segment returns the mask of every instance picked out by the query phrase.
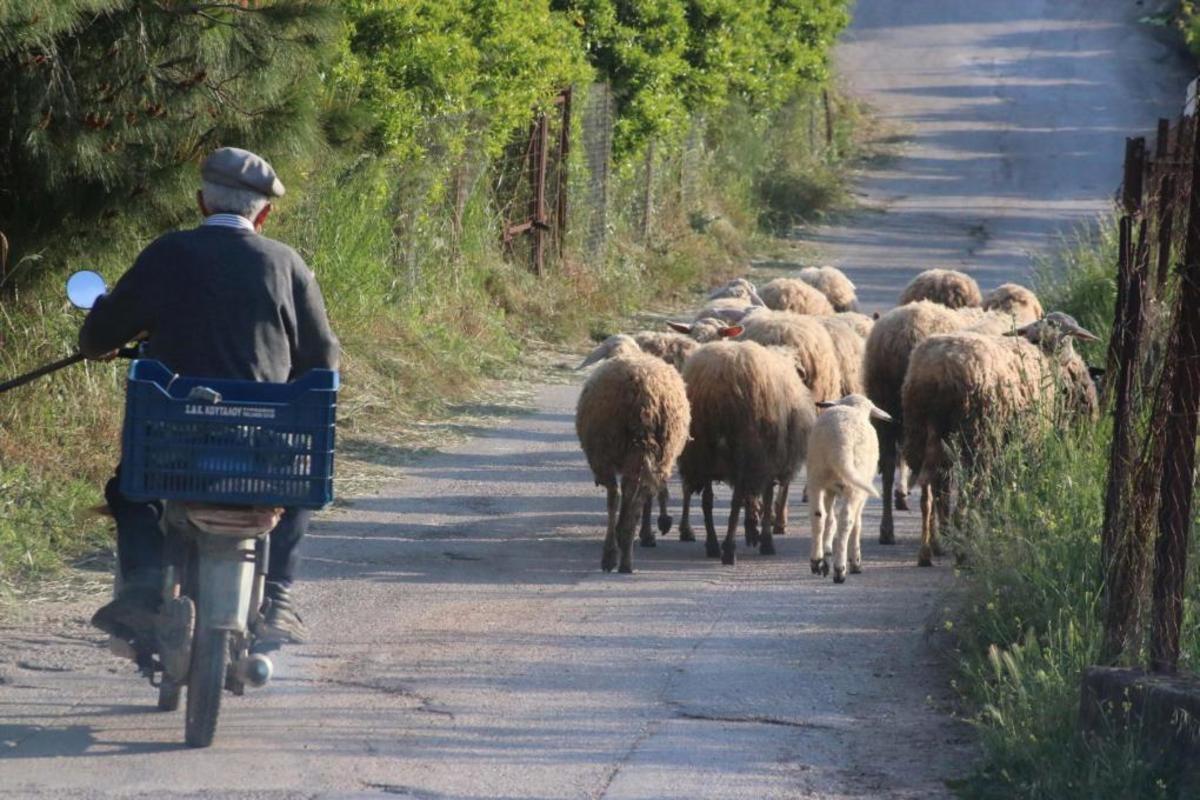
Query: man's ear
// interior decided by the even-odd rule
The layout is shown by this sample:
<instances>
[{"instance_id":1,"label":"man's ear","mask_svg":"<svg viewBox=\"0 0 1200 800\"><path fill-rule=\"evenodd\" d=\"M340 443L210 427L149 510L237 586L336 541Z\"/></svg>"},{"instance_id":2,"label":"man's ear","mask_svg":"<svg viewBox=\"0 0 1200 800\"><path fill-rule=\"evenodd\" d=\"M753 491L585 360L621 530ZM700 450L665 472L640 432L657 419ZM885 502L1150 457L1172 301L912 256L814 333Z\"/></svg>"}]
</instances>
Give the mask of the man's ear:
<instances>
[{"instance_id":1,"label":"man's ear","mask_svg":"<svg viewBox=\"0 0 1200 800\"><path fill-rule=\"evenodd\" d=\"M211 215L204 201L202 190L197 190L196 197L198 207L202 215L206 218Z\"/></svg>"},{"instance_id":2,"label":"man's ear","mask_svg":"<svg viewBox=\"0 0 1200 800\"><path fill-rule=\"evenodd\" d=\"M253 221L256 232L261 230L272 210L272 205L268 202L259 213Z\"/></svg>"}]
</instances>

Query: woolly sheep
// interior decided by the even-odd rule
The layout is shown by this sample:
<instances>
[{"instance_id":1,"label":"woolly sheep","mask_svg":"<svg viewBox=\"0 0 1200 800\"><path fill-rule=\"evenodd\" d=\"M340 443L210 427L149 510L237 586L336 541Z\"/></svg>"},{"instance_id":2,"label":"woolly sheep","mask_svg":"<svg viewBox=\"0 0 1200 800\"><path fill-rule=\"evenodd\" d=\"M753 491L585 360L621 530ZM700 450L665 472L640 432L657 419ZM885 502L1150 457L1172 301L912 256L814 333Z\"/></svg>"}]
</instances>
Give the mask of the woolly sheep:
<instances>
[{"instance_id":1,"label":"woolly sheep","mask_svg":"<svg viewBox=\"0 0 1200 800\"><path fill-rule=\"evenodd\" d=\"M846 321L835 316L815 318L829 333L838 362L840 377L839 396L844 396L863 393L862 371L865 342Z\"/></svg>"},{"instance_id":2,"label":"woolly sheep","mask_svg":"<svg viewBox=\"0 0 1200 800\"><path fill-rule=\"evenodd\" d=\"M852 550L848 568L851 573L861 573L861 521L863 508L869 496L879 496L872 483L879 456L878 440L871 418L888 423L892 419L861 394L849 394L837 403L819 403L825 410L819 414L809 437L807 471L812 536L810 563L814 574L828 575L829 567L826 555L831 549L834 555L834 582L844 582L847 571L847 549Z\"/></svg>"},{"instance_id":3,"label":"woolly sheep","mask_svg":"<svg viewBox=\"0 0 1200 800\"><path fill-rule=\"evenodd\" d=\"M751 305L763 306L764 303L753 283L745 278L736 278L713 290L708 296L710 300L723 299L735 299L747 302Z\"/></svg>"},{"instance_id":4,"label":"woolly sheep","mask_svg":"<svg viewBox=\"0 0 1200 800\"><path fill-rule=\"evenodd\" d=\"M740 511L745 507L747 544L757 544L762 555L774 554L772 520L774 484L787 487L804 457L816 411L810 395L788 359L753 342L722 341L705 345L685 363L684 378L692 411L690 438L678 462L685 492L680 536L690 529L688 514L690 495L701 491L706 533L706 552L709 557L721 556L723 564L735 564L735 537ZM725 541L719 544L714 526L712 482L724 481L734 489Z\"/></svg>"},{"instance_id":5,"label":"woolly sheep","mask_svg":"<svg viewBox=\"0 0 1200 800\"><path fill-rule=\"evenodd\" d=\"M632 532L644 502L664 486L675 462L685 445L691 420L686 389L679 373L661 359L642 353L631 339L618 341L609 359L599 366L583 385L576 409L576 431L597 485L607 489L608 522L601 565L606 572L618 566L621 573L632 573Z\"/></svg>"},{"instance_id":6,"label":"woolly sheep","mask_svg":"<svg viewBox=\"0 0 1200 800\"><path fill-rule=\"evenodd\" d=\"M942 269L929 269L917 275L902 291L899 302L902 305L921 300L929 300L951 308L971 306L978 307L982 302L980 290L974 279L962 272Z\"/></svg>"},{"instance_id":7,"label":"woolly sheep","mask_svg":"<svg viewBox=\"0 0 1200 800\"><path fill-rule=\"evenodd\" d=\"M917 301L891 310L877 319L865 345L863 371L865 394L874 404L892 417L894 422L879 430L880 464L884 499L879 537L880 544L894 544L893 500L897 509L907 510L908 480L907 465L898 455L904 424L901 398L903 384L912 349L931 335L956 331L979 319L968 312L957 312L940 304L929 301ZM900 473L899 487L893 481L898 465Z\"/></svg>"},{"instance_id":8,"label":"woolly sheep","mask_svg":"<svg viewBox=\"0 0 1200 800\"><path fill-rule=\"evenodd\" d=\"M719 298L711 300L693 316L693 321L709 317L723 318L727 315L744 315L748 309L756 307L742 298Z\"/></svg>"},{"instance_id":9,"label":"woolly sheep","mask_svg":"<svg viewBox=\"0 0 1200 800\"><path fill-rule=\"evenodd\" d=\"M777 278L768 283L758 291L768 309L804 314L831 316L834 310L828 299L821 292L802 280L790 278Z\"/></svg>"},{"instance_id":10,"label":"woolly sheep","mask_svg":"<svg viewBox=\"0 0 1200 800\"><path fill-rule=\"evenodd\" d=\"M977 459L986 452L989 426L1010 420L1053 399L1056 386L1066 390L1068 406L1095 419L1098 406L1096 390L1086 365L1070 345L1070 337L1097 339L1068 315L1056 312L1007 336L995 336L968 331L931 336L913 350L902 392L904 420L904 456L918 476L921 487L922 541L918 564L931 567L933 555L938 553L938 526L949 514L948 470L950 441L956 441L968 471L978 464Z\"/></svg>"},{"instance_id":11,"label":"woolly sheep","mask_svg":"<svg viewBox=\"0 0 1200 800\"><path fill-rule=\"evenodd\" d=\"M1018 319L1018 325L1024 325L1043 317L1043 309L1037 297L1031 290L1014 283L1004 283L983 295L982 300L982 309L987 310L994 310L1008 312Z\"/></svg>"},{"instance_id":12,"label":"woolly sheep","mask_svg":"<svg viewBox=\"0 0 1200 800\"><path fill-rule=\"evenodd\" d=\"M697 342L703 344L726 338L732 338L741 334L745 328L739 324L729 324L718 318L708 317L699 319L691 323L668 321L667 325L674 331L688 336Z\"/></svg>"},{"instance_id":13,"label":"woolly sheep","mask_svg":"<svg viewBox=\"0 0 1200 800\"><path fill-rule=\"evenodd\" d=\"M836 314L835 318L840 319L848 323L855 331L859 336L865 340L869 335L874 325L875 320L868 315L852 311L844 311Z\"/></svg>"},{"instance_id":14,"label":"woolly sheep","mask_svg":"<svg viewBox=\"0 0 1200 800\"><path fill-rule=\"evenodd\" d=\"M834 400L842 396L840 389L843 380L836 347L828 330L817 317L777 311L768 313L756 314L746 321L742 338L767 346L784 346L794 352L797 365L801 369L804 381L812 394L814 401Z\"/></svg>"},{"instance_id":15,"label":"woolly sheep","mask_svg":"<svg viewBox=\"0 0 1200 800\"><path fill-rule=\"evenodd\" d=\"M843 272L831 266L807 267L800 270L798 277L821 292L829 301L834 310L838 312L857 311L858 305L855 286Z\"/></svg>"}]
</instances>

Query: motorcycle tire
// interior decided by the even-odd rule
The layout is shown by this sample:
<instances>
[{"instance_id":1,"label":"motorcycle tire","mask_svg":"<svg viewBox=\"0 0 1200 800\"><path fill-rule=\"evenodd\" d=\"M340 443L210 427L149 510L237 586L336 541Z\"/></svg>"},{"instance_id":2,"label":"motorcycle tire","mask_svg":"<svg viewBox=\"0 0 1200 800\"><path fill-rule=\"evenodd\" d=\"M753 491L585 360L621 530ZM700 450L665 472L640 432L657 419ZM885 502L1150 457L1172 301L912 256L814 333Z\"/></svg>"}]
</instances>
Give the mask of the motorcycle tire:
<instances>
[{"instance_id":1,"label":"motorcycle tire","mask_svg":"<svg viewBox=\"0 0 1200 800\"><path fill-rule=\"evenodd\" d=\"M172 712L177 710L179 706L183 687L164 675L159 686L158 702L157 706L159 710L167 712Z\"/></svg>"},{"instance_id":2,"label":"motorcycle tire","mask_svg":"<svg viewBox=\"0 0 1200 800\"><path fill-rule=\"evenodd\" d=\"M229 632L223 630L199 629L196 634L188 683L185 734L187 746L198 748L211 746L215 734L221 699L224 689L229 658Z\"/></svg>"}]
</instances>

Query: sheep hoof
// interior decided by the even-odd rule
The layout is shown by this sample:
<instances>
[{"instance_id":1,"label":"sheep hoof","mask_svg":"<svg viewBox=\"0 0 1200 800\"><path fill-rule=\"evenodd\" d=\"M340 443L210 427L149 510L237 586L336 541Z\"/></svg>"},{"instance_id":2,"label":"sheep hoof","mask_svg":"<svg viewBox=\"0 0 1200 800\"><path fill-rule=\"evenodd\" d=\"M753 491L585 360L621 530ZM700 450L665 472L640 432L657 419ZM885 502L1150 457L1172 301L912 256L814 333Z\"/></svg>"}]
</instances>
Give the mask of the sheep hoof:
<instances>
[{"instance_id":1,"label":"sheep hoof","mask_svg":"<svg viewBox=\"0 0 1200 800\"><path fill-rule=\"evenodd\" d=\"M706 540L706 556L709 558L717 558L722 556L722 550L720 544L714 540Z\"/></svg>"},{"instance_id":2,"label":"sheep hoof","mask_svg":"<svg viewBox=\"0 0 1200 800\"><path fill-rule=\"evenodd\" d=\"M905 511L909 511L910 509L907 495L897 491L895 493L895 499L894 506L896 510Z\"/></svg>"},{"instance_id":3,"label":"sheep hoof","mask_svg":"<svg viewBox=\"0 0 1200 800\"><path fill-rule=\"evenodd\" d=\"M945 552L940 543L935 541L932 546L933 555L938 556L944 556Z\"/></svg>"},{"instance_id":4,"label":"sheep hoof","mask_svg":"<svg viewBox=\"0 0 1200 800\"><path fill-rule=\"evenodd\" d=\"M843 568L834 567L833 583L840 584L846 582L846 570Z\"/></svg>"},{"instance_id":5,"label":"sheep hoof","mask_svg":"<svg viewBox=\"0 0 1200 800\"><path fill-rule=\"evenodd\" d=\"M624 563L620 565L618 570L619 574L632 574L633 570L632 565L628 563Z\"/></svg>"},{"instance_id":6,"label":"sheep hoof","mask_svg":"<svg viewBox=\"0 0 1200 800\"><path fill-rule=\"evenodd\" d=\"M648 535L650 536L644 536L640 537L640 546L646 548L651 548L656 547L656 540L653 534Z\"/></svg>"},{"instance_id":7,"label":"sheep hoof","mask_svg":"<svg viewBox=\"0 0 1200 800\"><path fill-rule=\"evenodd\" d=\"M776 549L772 541L768 539L763 539L759 545L759 554L767 556L776 554Z\"/></svg>"},{"instance_id":8,"label":"sheep hoof","mask_svg":"<svg viewBox=\"0 0 1200 800\"><path fill-rule=\"evenodd\" d=\"M721 551L721 560L723 565L732 566L736 564L736 553L734 547L726 547L722 546Z\"/></svg>"},{"instance_id":9,"label":"sheep hoof","mask_svg":"<svg viewBox=\"0 0 1200 800\"><path fill-rule=\"evenodd\" d=\"M861 563L857 563L851 562L849 566L849 572L852 574L860 574L863 572Z\"/></svg>"},{"instance_id":10,"label":"sheep hoof","mask_svg":"<svg viewBox=\"0 0 1200 800\"><path fill-rule=\"evenodd\" d=\"M879 544L884 545L895 545L895 537L893 529L890 527L885 528L881 527L879 538Z\"/></svg>"},{"instance_id":11,"label":"sheep hoof","mask_svg":"<svg viewBox=\"0 0 1200 800\"><path fill-rule=\"evenodd\" d=\"M823 576L829 576L829 563L827 559L823 558L822 559L809 561L813 574L817 574Z\"/></svg>"},{"instance_id":12,"label":"sheep hoof","mask_svg":"<svg viewBox=\"0 0 1200 800\"><path fill-rule=\"evenodd\" d=\"M933 562L931 554L923 548L918 557L918 566L923 567L933 567Z\"/></svg>"},{"instance_id":13,"label":"sheep hoof","mask_svg":"<svg viewBox=\"0 0 1200 800\"><path fill-rule=\"evenodd\" d=\"M775 536L781 536L786 535L786 530L783 524L775 523L772 527L772 534Z\"/></svg>"},{"instance_id":14,"label":"sheep hoof","mask_svg":"<svg viewBox=\"0 0 1200 800\"><path fill-rule=\"evenodd\" d=\"M752 534L748 531L745 536L745 540L746 546L751 548L755 547L759 545L759 536L756 534Z\"/></svg>"},{"instance_id":15,"label":"sheep hoof","mask_svg":"<svg viewBox=\"0 0 1200 800\"><path fill-rule=\"evenodd\" d=\"M658 528L661 534L665 534L669 532L673 524L673 518L669 515L660 515L657 520Z\"/></svg>"},{"instance_id":16,"label":"sheep hoof","mask_svg":"<svg viewBox=\"0 0 1200 800\"><path fill-rule=\"evenodd\" d=\"M681 526L679 530L679 537L680 541L689 542L693 542L697 540L693 530L689 527Z\"/></svg>"},{"instance_id":17,"label":"sheep hoof","mask_svg":"<svg viewBox=\"0 0 1200 800\"><path fill-rule=\"evenodd\" d=\"M822 559L817 559L815 560L810 560L810 566L812 574L820 574L823 561Z\"/></svg>"},{"instance_id":18,"label":"sheep hoof","mask_svg":"<svg viewBox=\"0 0 1200 800\"><path fill-rule=\"evenodd\" d=\"M605 552L602 557L602 561L601 565L604 572L611 572L617 565L618 556L615 550L613 553Z\"/></svg>"}]
</instances>

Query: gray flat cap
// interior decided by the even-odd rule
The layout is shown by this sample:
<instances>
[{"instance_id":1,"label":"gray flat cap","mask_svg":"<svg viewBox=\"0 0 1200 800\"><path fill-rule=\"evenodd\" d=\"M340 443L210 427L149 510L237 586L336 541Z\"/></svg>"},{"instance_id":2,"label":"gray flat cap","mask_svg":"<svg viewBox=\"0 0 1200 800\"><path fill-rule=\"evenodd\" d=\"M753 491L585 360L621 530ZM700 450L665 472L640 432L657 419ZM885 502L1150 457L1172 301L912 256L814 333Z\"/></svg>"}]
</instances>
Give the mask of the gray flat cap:
<instances>
[{"instance_id":1,"label":"gray flat cap","mask_svg":"<svg viewBox=\"0 0 1200 800\"><path fill-rule=\"evenodd\" d=\"M230 188L251 190L268 197L279 197L284 195L285 188L268 162L256 154L240 148L225 147L216 150L207 157L201 167L202 180Z\"/></svg>"}]
</instances>

